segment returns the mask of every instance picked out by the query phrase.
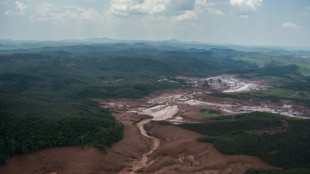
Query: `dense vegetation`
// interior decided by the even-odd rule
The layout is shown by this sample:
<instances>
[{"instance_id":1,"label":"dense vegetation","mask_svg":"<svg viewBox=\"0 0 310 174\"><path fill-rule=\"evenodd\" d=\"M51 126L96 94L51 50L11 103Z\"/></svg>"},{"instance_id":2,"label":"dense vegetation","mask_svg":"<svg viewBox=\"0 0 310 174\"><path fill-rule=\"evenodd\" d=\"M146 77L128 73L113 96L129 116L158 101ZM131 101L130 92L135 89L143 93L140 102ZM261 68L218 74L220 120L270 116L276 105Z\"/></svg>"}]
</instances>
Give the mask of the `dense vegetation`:
<instances>
[{"instance_id":1,"label":"dense vegetation","mask_svg":"<svg viewBox=\"0 0 310 174\"><path fill-rule=\"evenodd\" d=\"M115 121L114 117L109 112L109 111L97 108L95 113L91 115L78 115L56 120L54 119L46 119L30 114L20 118L9 115L3 105L0 105L0 164L5 162L7 158L15 154L21 153L25 153L48 147L70 145L75 145L92 144L97 147L103 148L112 144L122 138L123 134L123 126Z\"/></svg>"},{"instance_id":2,"label":"dense vegetation","mask_svg":"<svg viewBox=\"0 0 310 174\"><path fill-rule=\"evenodd\" d=\"M272 169L274 170L270 169L266 170L262 169L250 169L245 172L245 174L308 174L310 173L310 169L302 168L297 168L293 169L282 170Z\"/></svg>"},{"instance_id":3,"label":"dense vegetation","mask_svg":"<svg viewBox=\"0 0 310 174\"><path fill-rule=\"evenodd\" d=\"M206 142L210 142L214 144L214 147L224 154L244 154L256 156L271 164L285 169L304 168L310 169L310 120L294 119L275 114L255 112L255 113L237 115L235 116L223 116L209 121L211 122L192 124L183 124L178 126L188 129L207 135L204 137L198 138L198 141Z\"/></svg>"},{"instance_id":4,"label":"dense vegetation","mask_svg":"<svg viewBox=\"0 0 310 174\"><path fill-rule=\"evenodd\" d=\"M83 55L75 53L51 52L27 53L4 54L0 56L0 90L17 93L30 94L52 97L83 98L99 97L103 98L118 97L123 97L138 98L152 91L162 89L169 88L182 87L185 83L170 83L166 81L159 81L161 77L184 75L199 76L206 76L211 74L238 71L242 70L244 66L251 66L245 62L229 60L219 57L212 53L207 51L195 52L173 51L149 53L149 55L136 55L139 50L134 50L131 53L126 50L127 56L122 56L123 52L116 56L109 52L93 55L94 53Z\"/></svg>"},{"instance_id":5,"label":"dense vegetation","mask_svg":"<svg viewBox=\"0 0 310 174\"><path fill-rule=\"evenodd\" d=\"M262 75L274 75L278 76L293 75L298 75L303 74L301 75L309 76L310 74L310 63L309 59L307 59L294 55L270 55L263 53L252 53L244 54L240 53L231 58L238 60L242 60L253 63L257 65L262 68L259 72L261 76Z\"/></svg>"}]
</instances>

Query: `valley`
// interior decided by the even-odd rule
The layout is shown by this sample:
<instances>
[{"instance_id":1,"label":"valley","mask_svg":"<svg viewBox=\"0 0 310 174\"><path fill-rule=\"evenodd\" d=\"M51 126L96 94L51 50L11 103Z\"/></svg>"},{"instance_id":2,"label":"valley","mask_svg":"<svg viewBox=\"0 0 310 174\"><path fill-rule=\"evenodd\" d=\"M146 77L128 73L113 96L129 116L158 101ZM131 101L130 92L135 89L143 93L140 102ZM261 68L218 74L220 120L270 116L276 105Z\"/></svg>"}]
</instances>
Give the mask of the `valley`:
<instances>
[{"instance_id":1,"label":"valley","mask_svg":"<svg viewBox=\"0 0 310 174\"><path fill-rule=\"evenodd\" d=\"M149 42L137 43L136 42L87 44L73 43L60 46L42 42L43 46L21 50L0 50L0 163L0 173L9 174L53 174L90 173L127 174L149 173L240 174L254 172L283 172L299 170L307 173L309 160L306 156L310 155L308 148L310 144L309 133L310 108L309 77L300 73L306 71L307 65L305 59L293 58L303 66L282 64L262 65L239 57L256 56L250 49L244 52L224 49L220 46L186 43Z\"/></svg>"},{"instance_id":2,"label":"valley","mask_svg":"<svg viewBox=\"0 0 310 174\"><path fill-rule=\"evenodd\" d=\"M60 1L20 0L0 0L0 174L310 174L310 0L291 1L249 0L81 0Z\"/></svg>"}]
</instances>

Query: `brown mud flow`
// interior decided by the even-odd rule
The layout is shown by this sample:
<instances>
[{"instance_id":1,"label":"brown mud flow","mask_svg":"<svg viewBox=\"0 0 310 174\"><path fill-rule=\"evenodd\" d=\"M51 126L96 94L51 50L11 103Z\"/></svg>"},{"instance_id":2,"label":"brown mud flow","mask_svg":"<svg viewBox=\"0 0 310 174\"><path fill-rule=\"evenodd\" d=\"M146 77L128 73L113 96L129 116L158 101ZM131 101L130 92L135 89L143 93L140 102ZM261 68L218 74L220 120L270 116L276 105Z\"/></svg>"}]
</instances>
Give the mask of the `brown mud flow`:
<instances>
[{"instance_id":1,"label":"brown mud flow","mask_svg":"<svg viewBox=\"0 0 310 174\"><path fill-rule=\"evenodd\" d=\"M152 141L152 145L150 150L147 153L143 154L140 160L137 160L133 162L131 169L126 169L128 168L122 169L119 173L119 174L131 172L129 173L133 174L138 173L141 169L146 168L148 165L148 160L149 162L148 155L149 155L153 153L153 152L159 148L160 144L160 139L157 138L149 135L148 134L144 127L145 125L151 121L151 119L145 119L136 124L138 125L137 126L143 136L150 139Z\"/></svg>"}]
</instances>

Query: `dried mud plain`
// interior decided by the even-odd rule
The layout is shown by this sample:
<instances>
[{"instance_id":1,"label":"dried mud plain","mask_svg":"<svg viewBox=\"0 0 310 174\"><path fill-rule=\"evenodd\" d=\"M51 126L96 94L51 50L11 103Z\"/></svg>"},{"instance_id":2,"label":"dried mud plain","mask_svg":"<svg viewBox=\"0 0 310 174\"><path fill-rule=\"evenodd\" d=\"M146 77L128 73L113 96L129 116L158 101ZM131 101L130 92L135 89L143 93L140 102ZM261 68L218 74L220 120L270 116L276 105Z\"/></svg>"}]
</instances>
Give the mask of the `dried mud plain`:
<instances>
[{"instance_id":1,"label":"dried mud plain","mask_svg":"<svg viewBox=\"0 0 310 174\"><path fill-rule=\"evenodd\" d=\"M244 155L224 155L220 153L209 143L196 142L196 138L203 135L174 126L164 126L157 123L150 123L151 120L164 120L177 124L187 122L202 122L205 120L199 117L200 109L205 108L210 108L218 110L223 116L227 115L257 111L271 112L293 117L304 117L310 113L309 108L301 104L286 100L275 102L259 100L243 100L228 98L219 98L208 95L208 93L216 91L227 92L235 92L255 90L262 90L269 87L262 82L249 81L244 79L240 79L234 76L226 75L203 79L180 77L193 86L191 88L157 91L141 99L93 99L99 103L101 107L110 109L117 120L125 125L124 139L116 143L104 153L92 147L65 147L53 148L37 151L29 154L17 155L12 158L4 165L0 167L0 173L7 174L31 173L35 174L44 173L54 174L85 173L161 173L228 174L230 173L237 174L245 172L249 168L275 168L255 157ZM208 80L208 87L201 87Z\"/></svg>"}]
</instances>

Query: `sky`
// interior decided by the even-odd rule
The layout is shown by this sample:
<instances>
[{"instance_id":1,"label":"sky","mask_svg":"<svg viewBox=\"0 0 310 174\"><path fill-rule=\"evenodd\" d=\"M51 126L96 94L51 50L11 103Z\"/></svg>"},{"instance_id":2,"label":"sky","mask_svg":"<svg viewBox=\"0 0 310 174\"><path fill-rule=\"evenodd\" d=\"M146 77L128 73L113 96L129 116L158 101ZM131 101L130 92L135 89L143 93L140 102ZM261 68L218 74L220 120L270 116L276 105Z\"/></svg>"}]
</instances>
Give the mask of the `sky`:
<instances>
[{"instance_id":1,"label":"sky","mask_svg":"<svg viewBox=\"0 0 310 174\"><path fill-rule=\"evenodd\" d=\"M16 0L0 0L0 39L29 40L51 40L74 39L103 38L109 38L127 40L162 40L177 39L188 42L193 41L218 44L259 45L262 46L295 46L310 47L310 0Z\"/></svg>"}]
</instances>

